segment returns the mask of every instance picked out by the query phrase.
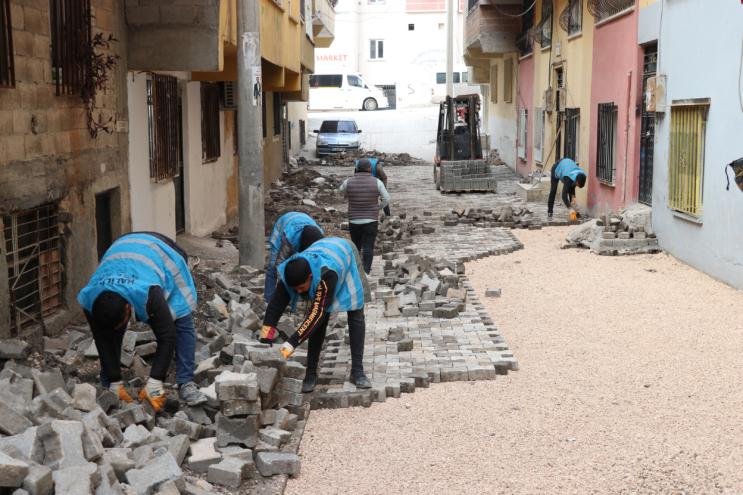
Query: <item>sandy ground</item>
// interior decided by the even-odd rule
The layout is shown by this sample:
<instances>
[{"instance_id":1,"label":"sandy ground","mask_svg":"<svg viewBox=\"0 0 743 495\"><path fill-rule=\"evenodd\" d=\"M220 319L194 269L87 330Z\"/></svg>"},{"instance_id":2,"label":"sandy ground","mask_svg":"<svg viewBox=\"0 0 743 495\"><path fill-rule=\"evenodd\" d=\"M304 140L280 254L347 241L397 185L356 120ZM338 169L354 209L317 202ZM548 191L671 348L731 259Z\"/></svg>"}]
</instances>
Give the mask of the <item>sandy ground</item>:
<instances>
[{"instance_id":1,"label":"sandy ground","mask_svg":"<svg viewBox=\"0 0 743 495\"><path fill-rule=\"evenodd\" d=\"M520 364L520 370L490 382L443 383L369 408L313 411L302 442L302 474L289 482L286 494L434 494L637 493L743 493L743 323L743 294L664 254L613 258L557 248L570 228L551 228L540 231L518 231L526 249L513 254L481 260L467 265L467 273ZM502 287L503 295L498 299L483 298L486 287Z\"/></svg>"}]
</instances>

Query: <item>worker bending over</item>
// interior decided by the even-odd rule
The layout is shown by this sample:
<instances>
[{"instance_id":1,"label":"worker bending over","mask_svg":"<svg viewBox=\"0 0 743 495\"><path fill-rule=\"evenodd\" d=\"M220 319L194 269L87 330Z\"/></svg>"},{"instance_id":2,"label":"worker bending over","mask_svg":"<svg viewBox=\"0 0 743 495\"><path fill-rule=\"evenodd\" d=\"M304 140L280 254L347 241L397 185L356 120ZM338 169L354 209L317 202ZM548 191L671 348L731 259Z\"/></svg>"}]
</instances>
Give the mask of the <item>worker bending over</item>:
<instances>
[{"instance_id":1,"label":"worker bending over","mask_svg":"<svg viewBox=\"0 0 743 495\"><path fill-rule=\"evenodd\" d=\"M387 188L387 176L382 165L378 159L369 159L371 166L371 173L374 178L381 180L386 190ZM383 209L384 212L387 217L391 216L389 205L388 203ZM356 167L355 171L359 171L358 170L359 159L356 162Z\"/></svg>"},{"instance_id":2,"label":"worker bending over","mask_svg":"<svg viewBox=\"0 0 743 495\"><path fill-rule=\"evenodd\" d=\"M340 187L340 195L348 197L349 204L348 208L349 228L350 237L359 252L363 254L363 268L365 273L369 274L372 267L374 246L378 230L379 210L383 209L390 201L390 197L382 181L372 176L370 159L362 159L357 162L356 170L354 176L346 180Z\"/></svg>"},{"instance_id":3,"label":"worker bending over","mask_svg":"<svg viewBox=\"0 0 743 495\"><path fill-rule=\"evenodd\" d=\"M127 402L133 402L123 387L120 362L123 340L132 311L141 322L149 324L156 337L157 347L154 360L146 386L139 395L139 402L147 399L158 412L166 401L162 384L174 355L176 362L176 380L179 390L179 397L190 405L197 405L207 401L194 382L196 336L191 312L197 307L197 293L187 263L187 254L174 241L157 233L139 232L122 236L109 248L87 286L79 293L78 298L91 329L98 353L101 366L100 378L103 386Z\"/></svg>"},{"instance_id":4,"label":"worker bending over","mask_svg":"<svg viewBox=\"0 0 743 495\"><path fill-rule=\"evenodd\" d=\"M363 371L363 360L365 333L364 302L371 299L369 285L361 266L360 256L354 246L346 240L335 238L327 238L318 241L304 251L293 256L279 267L280 280L266 311L260 342L271 344L276 334L276 328L283 313L290 303L295 311L298 299L311 300L311 306L303 323L280 348L285 357L290 356L298 346L308 339L308 350L306 372L301 391L307 393L314 390L317 379L317 366L325 337L330 314L347 311L352 362L350 379L358 388L370 388L371 384Z\"/></svg>"},{"instance_id":5,"label":"worker bending over","mask_svg":"<svg viewBox=\"0 0 743 495\"><path fill-rule=\"evenodd\" d=\"M308 214L298 212L290 212L279 218L274 227L270 239L270 254L269 263L266 273L264 299L269 302L276 288L277 278L277 267L294 254L304 251L315 242L323 238L323 232Z\"/></svg>"},{"instance_id":6,"label":"worker bending over","mask_svg":"<svg viewBox=\"0 0 743 495\"><path fill-rule=\"evenodd\" d=\"M563 201L569 211L571 220L575 220L581 216L573 207L578 205L575 196L575 191L576 185L581 188L585 186L587 175L573 160L565 158L556 163L552 168L551 175L551 187L548 202L548 221L552 220L555 199L559 182L563 182L562 197Z\"/></svg>"}]
</instances>

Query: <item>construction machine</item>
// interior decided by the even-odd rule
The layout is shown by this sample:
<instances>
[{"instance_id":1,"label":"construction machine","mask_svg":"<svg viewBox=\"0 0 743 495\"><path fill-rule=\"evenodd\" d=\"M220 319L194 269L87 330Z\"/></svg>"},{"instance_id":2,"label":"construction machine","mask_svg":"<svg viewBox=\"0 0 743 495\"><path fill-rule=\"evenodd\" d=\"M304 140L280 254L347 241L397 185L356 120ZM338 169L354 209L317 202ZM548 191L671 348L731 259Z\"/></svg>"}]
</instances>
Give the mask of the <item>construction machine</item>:
<instances>
[{"instance_id":1,"label":"construction machine","mask_svg":"<svg viewBox=\"0 0 743 495\"><path fill-rule=\"evenodd\" d=\"M480 133L480 97L476 94L446 98L440 105L434 164L434 179L437 190L464 192L495 189L495 182L490 171L490 166L484 158Z\"/></svg>"}]
</instances>

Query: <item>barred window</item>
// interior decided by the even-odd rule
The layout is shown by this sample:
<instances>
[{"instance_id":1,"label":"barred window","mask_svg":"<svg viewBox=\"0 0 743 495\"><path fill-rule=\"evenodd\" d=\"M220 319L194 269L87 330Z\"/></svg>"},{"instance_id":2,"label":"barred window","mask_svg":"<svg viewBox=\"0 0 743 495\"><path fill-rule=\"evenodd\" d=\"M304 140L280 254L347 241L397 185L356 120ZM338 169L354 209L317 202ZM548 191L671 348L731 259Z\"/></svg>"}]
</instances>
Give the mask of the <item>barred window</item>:
<instances>
[{"instance_id":1,"label":"barred window","mask_svg":"<svg viewBox=\"0 0 743 495\"><path fill-rule=\"evenodd\" d=\"M674 101L671 111L669 161L669 205L672 209L695 216L700 216L702 211L702 192L704 165L707 104L696 105L684 103L679 105Z\"/></svg>"},{"instance_id":2,"label":"barred window","mask_svg":"<svg viewBox=\"0 0 743 495\"><path fill-rule=\"evenodd\" d=\"M202 157L204 162L215 161L220 157L220 127L219 110L220 100L219 85L215 83L205 83L201 82L201 113L202 117L201 121L202 139Z\"/></svg>"},{"instance_id":3,"label":"barred window","mask_svg":"<svg viewBox=\"0 0 743 495\"><path fill-rule=\"evenodd\" d=\"M540 44L541 48L546 48L551 46L552 36L552 23L553 5L552 0L544 0L542 6L542 15L541 20L534 30L534 38L536 42Z\"/></svg>"},{"instance_id":4,"label":"barred window","mask_svg":"<svg viewBox=\"0 0 743 495\"><path fill-rule=\"evenodd\" d=\"M635 0L588 0L587 5L590 14L595 17L597 22L599 22L630 9L634 7L635 3Z\"/></svg>"},{"instance_id":5,"label":"barred window","mask_svg":"<svg viewBox=\"0 0 743 495\"><path fill-rule=\"evenodd\" d=\"M580 108L567 108L565 114L565 120L564 157L572 160L577 163L579 163L580 118Z\"/></svg>"},{"instance_id":6,"label":"barred window","mask_svg":"<svg viewBox=\"0 0 743 495\"><path fill-rule=\"evenodd\" d=\"M568 4L561 14L559 20L560 26L569 36L580 33L582 30L583 0L569 0Z\"/></svg>"},{"instance_id":7,"label":"barred window","mask_svg":"<svg viewBox=\"0 0 743 495\"><path fill-rule=\"evenodd\" d=\"M16 336L26 327L34 323L41 323L41 319L55 313L62 304L61 284L62 266L60 251L57 205L49 205L32 210L13 214L2 218L10 297L11 325L11 336Z\"/></svg>"},{"instance_id":8,"label":"barred window","mask_svg":"<svg viewBox=\"0 0 743 495\"><path fill-rule=\"evenodd\" d=\"M281 135L281 122L282 118L281 111L281 102L280 93L274 91L273 96L273 122L274 136L278 136Z\"/></svg>"},{"instance_id":9,"label":"barred window","mask_svg":"<svg viewBox=\"0 0 743 495\"><path fill-rule=\"evenodd\" d=\"M519 52L519 56L522 57L532 53L533 52L535 20L534 10L532 7L522 18L522 29L516 40L516 47Z\"/></svg>"},{"instance_id":10,"label":"barred window","mask_svg":"<svg viewBox=\"0 0 743 495\"><path fill-rule=\"evenodd\" d=\"M57 95L79 95L84 72L80 64L77 54L81 44L89 43L91 34L91 17L90 0L50 0L51 49L52 53L52 75L55 82Z\"/></svg>"},{"instance_id":11,"label":"barred window","mask_svg":"<svg viewBox=\"0 0 743 495\"><path fill-rule=\"evenodd\" d=\"M597 160L596 158L597 170L597 178L601 181L614 184L616 176L617 127L618 107L612 103L604 103L598 105Z\"/></svg>"},{"instance_id":12,"label":"barred window","mask_svg":"<svg viewBox=\"0 0 743 495\"><path fill-rule=\"evenodd\" d=\"M147 82L147 92L149 132L150 177L157 182L168 180L178 176L179 142L178 95L178 84L175 76L153 75Z\"/></svg>"},{"instance_id":13,"label":"barred window","mask_svg":"<svg viewBox=\"0 0 743 495\"><path fill-rule=\"evenodd\" d=\"M11 88L15 87L15 74L11 17L10 0L0 0L0 88Z\"/></svg>"}]
</instances>

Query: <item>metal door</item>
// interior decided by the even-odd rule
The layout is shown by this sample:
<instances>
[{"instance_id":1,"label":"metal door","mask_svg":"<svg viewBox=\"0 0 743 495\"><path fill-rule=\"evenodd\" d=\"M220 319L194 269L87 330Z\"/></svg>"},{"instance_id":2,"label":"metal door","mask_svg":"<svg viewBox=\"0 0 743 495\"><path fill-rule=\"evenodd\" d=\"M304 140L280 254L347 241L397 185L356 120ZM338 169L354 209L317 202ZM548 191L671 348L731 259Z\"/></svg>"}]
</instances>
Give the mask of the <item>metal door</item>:
<instances>
[{"instance_id":1,"label":"metal door","mask_svg":"<svg viewBox=\"0 0 743 495\"><path fill-rule=\"evenodd\" d=\"M652 200L653 159L654 149L655 121L655 113L646 111L646 105L645 94L647 87L647 81L656 75L657 65L657 45L650 45L645 48L643 82L643 93L641 127L641 142L639 176L639 184L638 201L651 206Z\"/></svg>"}]
</instances>

